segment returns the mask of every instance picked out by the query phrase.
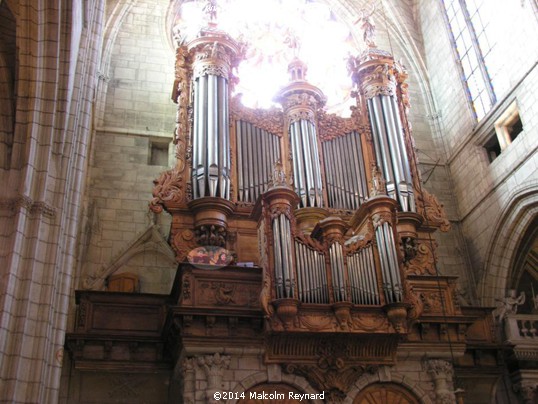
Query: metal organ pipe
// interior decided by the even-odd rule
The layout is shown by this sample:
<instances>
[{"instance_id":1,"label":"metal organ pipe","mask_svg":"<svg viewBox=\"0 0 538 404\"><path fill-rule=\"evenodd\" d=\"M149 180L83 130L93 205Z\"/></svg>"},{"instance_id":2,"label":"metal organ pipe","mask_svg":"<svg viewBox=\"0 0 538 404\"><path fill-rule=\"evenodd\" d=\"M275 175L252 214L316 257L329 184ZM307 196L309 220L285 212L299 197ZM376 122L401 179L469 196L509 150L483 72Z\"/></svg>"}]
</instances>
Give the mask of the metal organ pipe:
<instances>
[{"instance_id":1,"label":"metal organ pipe","mask_svg":"<svg viewBox=\"0 0 538 404\"><path fill-rule=\"evenodd\" d=\"M296 266L298 282L299 298L303 303L328 303L327 284L327 275L325 265L325 255L297 240L295 240L295 244Z\"/></svg>"},{"instance_id":2,"label":"metal organ pipe","mask_svg":"<svg viewBox=\"0 0 538 404\"><path fill-rule=\"evenodd\" d=\"M317 141L315 127L313 123L304 119L300 119L291 123L289 128L292 150L295 185L295 190L301 199L300 203L301 207L321 207L323 204L320 162Z\"/></svg>"},{"instance_id":3,"label":"metal organ pipe","mask_svg":"<svg viewBox=\"0 0 538 404\"><path fill-rule=\"evenodd\" d=\"M332 284L333 288L335 301L346 301L346 292L344 272L345 269L344 264L342 245L336 242L331 245L329 249L332 280Z\"/></svg>"},{"instance_id":4,"label":"metal organ pipe","mask_svg":"<svg viewBox=\"0 0 538 404\"><path fill-rule=\"evenodd\" d=\"M255 126L248 122L236 120L237 157L238 195L239 202L255 202L259 195L265 192L271 184L272 173L275 162L280 159L280 152L279 137Z\"/></svg>"},{"instance_id":5,"label":"metal organ pipe","mask_svg":"<svg viewBox=\"0 0 538 404\"><path fill-rule=\"evenodd\" d=\"M380 304L376 273L376 268L374 264L372 246L370 245L361 249L355 253L349 256L347 262L352 294L351 299L354 304L371 305L378 305Z\"/></svg>"},{"instance_id":6,"label":"metal organ pipe","mask_svg":"<svg viewBox=\"0 0 538 404\"><path fill-rule=\"evenodd\" d=\"M395 243L392 227L388 222L384 222L377 227L375 231L379 254L381 263L383 283L383 289L387 303L401 302L402 298L402 284L400 276Z\"/></svg>"},{"instance_id":7,"label":"metal organ pipe","mask_svg":"<svg viewBox=\"0 0 538 404\"><path fill-rule=\"evenodd\" d=\"M329 206L334 208L354 210L358 208L368 195L368 183L364 163L362 147L359 134L354 131L337 138L322 143L322 147L325 158L328 163L326 167Z\"/></svg>"},{"instance_id":8,"label":"metal organ pipe","mask_svg":"<svg viewBox=\"0 0 538 404\"><path fill-rule=\"evenodd\" d=\"M274 264L277 298L291 298L295 296L295 288L296 284L294 275L293 260L291 245L291 231L289 219L283 214L280 214L272 220L274 251Z\"/></svg>"},{"instance_id":9,"label":"metal organ pipe","mask_svg":"<svg viewBox=\"0 0 538 404\"><path fill-rule=\"evenodd\" d=\"M403 132L398 111L397 101L394 96L384 95L380 94L368 99L367 103L369 116L372 128L372 134L376 151L376 158L383 171L386 182L387 194L394 199L398 200L403 211L416 211L415 204L412 181L408 157L406 152L405 145L403 138Z\"/></svg>"},{"instance_id":10,"label":"metal organ pipe","mask_svg":"<svg viewBox=\"0 0 538 404\"><path fill-rule=\"evenodd\" d=\"M226 78L209 73L197 77L194 82L194 105L193 146L193 170L192 174L193 190L193 199L209 196L229 199L229 190L230 186L229 169L230 162L228 114L228 84Z\"/></svg>"}]
</instances>

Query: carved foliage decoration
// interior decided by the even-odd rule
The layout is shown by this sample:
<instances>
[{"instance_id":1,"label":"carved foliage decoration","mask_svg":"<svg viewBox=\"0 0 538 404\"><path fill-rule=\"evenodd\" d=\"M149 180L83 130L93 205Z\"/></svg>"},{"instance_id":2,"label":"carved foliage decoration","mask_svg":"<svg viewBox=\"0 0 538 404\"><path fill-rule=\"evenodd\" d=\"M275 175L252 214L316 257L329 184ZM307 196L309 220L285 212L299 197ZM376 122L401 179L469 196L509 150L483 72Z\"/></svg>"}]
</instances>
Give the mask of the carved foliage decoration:
<instances>
[{"instance_id":1,"label":"carved foliage decoration","mask_svg":"<svg viewBox=\"0 0 538 404\"><path fill-rule=\"evenodd\" d=\"M161 213L168 203L178 204L184 201L183 182L183 177L177 169L172 169L162 173L160 177L153 181L155 185L152 192L153 198L150 202L149 206L152 211L156 213Z\"/></svg>"},{"instance_id":2,"label":"carved foliage decoration","mask_svg":"<svg viewBox=\"0 0 538 404\"><path fill-rule=\"evenodd\" d=\"M432 224L438 227L442 232L446 232L450 230L451 225L447 217L443 206L434 195L423 189L423 193L425 214L425 218Z\"/></svg>"},{"instance_id":3,"label":"carved foliage decoration","mask_svg":"<svg viewBox=\"0 0 538 404\"><path fill-rule=\"evenodd\" d=\"M367 372L374 373L377 368L373 366L368 366L350 363L349 359L352 355L350 344L343 339L336 340L328 338L321 338L316 345L316 364L303 364L291 363L283 365L286 372L300 375L308 379L312 385L320 391L325 391L327 402L336 403L342 402L345 397L347 392L360 376Z\"/></svg>"},{"instance_id":4,"label":"carved foliage decoration","mask_svg":"<svg viewBox=\"0 0 538 404\"><path fill-rule=\"evenodd\" d=\"M431 246L425 243L420 243L416 248L415 252L415 256L404 264L404 269L407 275L436 275L436 270L435 266L436 260Z\"/></svg>"},{"instance_id":5,"label":"carved foliage decoration","mask_svg":"<svg viewBox=\"0 0 538 404\"><path fill-rule=\"evenodd\" d=\"M361 84L365 98L369 99L379 95L392 96L396 96L396 79L394 73L393 67L387 63L382 64L366 70L362 72L362 82Z\"/></svg>"},{"instance_id":6,"label":"carved foliage decoration","mask_svg":"<svg viewBox=\"0 0 538 404\"><path fill-rule=\"evenodd\" d=\"M318 127L319 137L322 142L330 140L344 135L353 131L359 131L361 129L354 118L343 118L335 114L328 114L324 111L318 111Z\"/></svg>"},{"instance_id":7,"label":"carved foliage decoration","mask_svg":"<svg viewBox=\"0 0 538 404\"><path fill-rule=\"evenodd\" d=\"M241 104L241 96L240 94L233 97L231 101L231 121L240 120L251 123L255 126L268 132L281 137L283 135L284 127L284 116L282 111L276 108L272 108L268 110L249 108Z\"/></svg>"},{"instance_id":8,"label":"carved foliage decoration","mask_svg":"<svg viewBox=\"0 0 538 404\"><path fill-rule=\"evenodd\" d=\"M325 104L326 100L320 96L315 96L311 93L306 91L287 95L281 100L284 110L299 109L304 111L308 111L312 113Z\"/></svg>"}]
</instances>

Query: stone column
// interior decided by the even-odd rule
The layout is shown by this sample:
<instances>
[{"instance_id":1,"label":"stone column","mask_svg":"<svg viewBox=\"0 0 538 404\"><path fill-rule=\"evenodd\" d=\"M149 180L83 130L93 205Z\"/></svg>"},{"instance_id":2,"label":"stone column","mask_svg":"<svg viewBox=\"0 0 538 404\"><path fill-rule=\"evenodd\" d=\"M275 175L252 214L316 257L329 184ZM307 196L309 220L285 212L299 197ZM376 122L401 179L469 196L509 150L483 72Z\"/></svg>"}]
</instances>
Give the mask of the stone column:
<instances>
[{"instance_id":1,"label":"stone column","mask_svg":"<svg viewBox=\"0 0 538 404\"><path fill-rule=\"evenodd\" d=\"M185 358L182 363L183 379L183 396L185 404L194 404L195 400L195 393L196 389L195 382L195 366L193 358Z\"/></svg>"},{"instance_id":2,"label":"stone column","mask_svg":"<svg viewBox=\"0 0 538 404\"><path fill-rule=\"evenodd\" d=\"M427 372L430 374L433 380L436 398L435 402L438 404L451 404L456 403L456 399L454 393L449 387L449 383L452 383L453 369L452 364L446 360L438 359L430 359L425 362Z\"/></svg>"},{"instance_id":3,"label":"stone column","mask_svg":"<svg viewBox=\"0 0 538 404\"><path fill-rule=\"evenodd\" d=\"M207 403L218 403L214 399L214 393L222 390L222 381L223 371L229 368L230 362L230 356L221 356L218 352L213 355L207 355L198 357L197 360L198 366L203 370L207 380L206 395Z\"/></svg>"}]
</instances>

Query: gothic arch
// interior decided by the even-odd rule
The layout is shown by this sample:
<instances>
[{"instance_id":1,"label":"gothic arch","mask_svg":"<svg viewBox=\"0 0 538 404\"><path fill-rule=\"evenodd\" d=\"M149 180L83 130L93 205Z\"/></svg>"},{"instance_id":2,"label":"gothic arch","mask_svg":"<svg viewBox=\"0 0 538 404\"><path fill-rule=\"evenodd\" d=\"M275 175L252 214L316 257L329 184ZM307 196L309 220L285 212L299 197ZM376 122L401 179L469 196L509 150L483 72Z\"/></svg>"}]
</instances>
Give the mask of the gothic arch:
<instances>
[{"instance_id":1,"label":"gothic arch","mask_svg":"<svg viewBox=\"0 0 538 404\"><path fill-rule=\"evenodd\" d=\"M102 52L100 60L100 65L98 70L99 80L96 94L96 106L95 123L97 127L103 125L107 94L112 51L116 42L116 39L125 19L135 4L137 0L120 0L115 6L108 18L106 22Z\"/></svg>"},{"instance_id":2,"label":"gothic arch","mask_svg":"<svg viewBox=\"0 0 538 404\"><path fill-rule=\"evenodd\" d=\"M528 181L515 188L512 192L505 207L500 214L500 219L494 230L488 249L479 288L482 305L495 305L495 298L503 296L506 290L511 284L511 280L514 275L513 269L516 259L516 252L529 226L538 215L538 187L533 181Z\"/></svg>"}]
</instances>

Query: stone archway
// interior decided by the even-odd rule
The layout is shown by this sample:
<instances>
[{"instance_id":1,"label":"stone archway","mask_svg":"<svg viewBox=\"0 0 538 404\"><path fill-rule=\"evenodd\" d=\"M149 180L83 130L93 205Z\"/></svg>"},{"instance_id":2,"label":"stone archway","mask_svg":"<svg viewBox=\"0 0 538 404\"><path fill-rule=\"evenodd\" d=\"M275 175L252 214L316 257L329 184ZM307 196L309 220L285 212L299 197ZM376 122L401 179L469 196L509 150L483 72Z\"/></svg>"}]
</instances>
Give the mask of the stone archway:
<instances>
[{"instance_id":1,"label":"stone archway","mask_svg":"<svg viewBox=\"0 0 538 404\"><path fill-rule=\"evenodd\" d=\"M237 404L283 404L310 403L312 402L309 400L305 401L289 398L289 392L302 394L300 391L286 384L280 383L264 383L255 386L245 392L245 398L237 401ZM256 393L257 398L250 398L252 393ZM262 397L263 393L267 394L266 398Z\"/></svg>"},{"instance_id":2,"label":"stone archway","mask_svg":"<svg viewBox=\"0 0 538 404\"><path fill-rule=\"evenodd\" d=\"M419 399L409 390L402 386L395 383L376 383L367 387L359 393L353 401L353 404L420 404Z\"/></svg>"}]
</instances>

